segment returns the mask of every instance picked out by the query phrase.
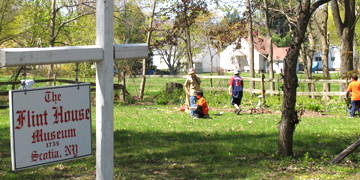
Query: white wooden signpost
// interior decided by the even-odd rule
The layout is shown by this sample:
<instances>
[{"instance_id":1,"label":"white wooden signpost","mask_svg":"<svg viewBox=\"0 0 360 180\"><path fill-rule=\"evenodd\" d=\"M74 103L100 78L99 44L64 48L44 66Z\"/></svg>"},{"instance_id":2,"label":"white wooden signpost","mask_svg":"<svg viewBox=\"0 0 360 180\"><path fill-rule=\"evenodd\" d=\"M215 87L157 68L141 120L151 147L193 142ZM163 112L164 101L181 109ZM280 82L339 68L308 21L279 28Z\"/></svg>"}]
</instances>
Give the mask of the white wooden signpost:
<instances>
[{"instance_id":1,"label":"white wooden signpost","mask_svg":"<svg viewBox=\"0 0 360 180\"><path fill-rule=\"evenodd\" d=\"M10 106L10 118L12 166L12 170L18 170L65 160L69 160L91 155L92 153L91 115L90 100L90 84L79 84L77 85L72 85L31 89L15 90L9 92Z\"/></svg>"},{"instance_id":2,"label":"white wooden signpost","mask_svg":"<svg viewBox=\"0 0 360 180\"><path fill-rule=\"evenodd\" d=\"M1 67L37 64L52 64L91 61L96 61L96 177L98 180L106 179L104 180L113 179L113 159L114 155L113 150L114 146L113 131L113 122L114 118L113 111L113 69L114 59L122 59L143 58L147 57L148 51L146 44L122 45L114 45L113 8L113 0L96 0L96 45L91 46L71 47L39 48L0 49L0 63Z\"/></svg>"}]
</instances>

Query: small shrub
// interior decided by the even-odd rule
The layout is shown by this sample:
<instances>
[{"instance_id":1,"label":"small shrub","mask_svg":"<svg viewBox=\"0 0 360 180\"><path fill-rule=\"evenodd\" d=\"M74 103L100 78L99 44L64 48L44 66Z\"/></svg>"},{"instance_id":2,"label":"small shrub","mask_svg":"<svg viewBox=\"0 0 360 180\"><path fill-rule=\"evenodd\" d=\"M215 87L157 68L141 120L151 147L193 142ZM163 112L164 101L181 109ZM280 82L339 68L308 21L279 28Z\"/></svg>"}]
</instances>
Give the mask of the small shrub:
<instances>
[{"instance_id":1,"label":"small shrub","mask_svg":"<svg viewBox=\"0 0 360 180\"><path fill-rule=\"evenodd\" d=\"M311 104L306 104L305 107L305 109L318 112L322 110L322 105L317 103L309 103Z\"/></svg>"},{"instance_id":2,"label":"small shrub","mask_svg":"<svg viewBox=\"0 0 360 180\"><path fill-rule=\"evenodd\" d=\"M301 108L307 110L319 112L321 111L325 111L325 107L324 104L320 98L311 98L303 96L297 98L297 109Z\"/></svg>"},{"instance_id":3,"label":"small shrub","mask_svg":"<svg viewBox=\"0 0 360 180\"><path fill-rule=\"evenodd\" d=\"M125 97L126 102L124 103L129 104L135 104L137 101L136 97L128 95Z\"/></svg>"},{"instance_id":4,"label":"small shrub","mask_svg":"<svg viewBox=\"0 0 360 180\"><path fill-rule=\"evenodd\" d=\"M185 94L184 90L180 89L178 89L171 92L167 92L166 90L161 91L158 95L155 96L154 101L156 103L160 105L173 104L183 104L185 101Z\"/></svg>"},{"instance_id":5,"label":"small shrub","mask_svg":"<svg viewBox=\"0 0 360 180\"><path fill-rule=\"evenodd\" d=\"M275 96L267 96L266 99L266 103L267 107L273 110L281 110L282 96L278 95L273 95Z\"/></svg>"},{"instance_id":6,"label":"small shrub","mask_svg":"<svg viewBox=\"0 0 360 180\"><path fill-rule=\"evenodd\" d=\"M205 91L204 94L204 96L209 106L213 107L217 107L226 105L230 103L230 96L224 91Z\"/></svg>"}]
</instances>

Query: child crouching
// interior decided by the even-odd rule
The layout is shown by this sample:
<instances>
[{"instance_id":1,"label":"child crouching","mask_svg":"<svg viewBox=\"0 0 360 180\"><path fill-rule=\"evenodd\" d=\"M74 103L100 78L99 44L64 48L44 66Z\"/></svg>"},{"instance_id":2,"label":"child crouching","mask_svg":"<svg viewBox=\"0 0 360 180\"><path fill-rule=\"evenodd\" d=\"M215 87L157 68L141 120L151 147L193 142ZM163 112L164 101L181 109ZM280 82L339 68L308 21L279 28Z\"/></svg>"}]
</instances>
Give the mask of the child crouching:
<instances>
[{"instance_id":1,"label":"child crouching","mask_svg":"<svg viewBox=\"0 0 360 180\"><path fill-rule=\"evenodd\" d=\"M196 91L195 94L197 98L197 102L195 107L191 107L189 108L194 110L194 116L193 114L194 119L201 118L209 118L209 116L208 111L209 111L207 103L204 97L203 96L203 92L201 91Z\"/></svg>"}]
</instances>

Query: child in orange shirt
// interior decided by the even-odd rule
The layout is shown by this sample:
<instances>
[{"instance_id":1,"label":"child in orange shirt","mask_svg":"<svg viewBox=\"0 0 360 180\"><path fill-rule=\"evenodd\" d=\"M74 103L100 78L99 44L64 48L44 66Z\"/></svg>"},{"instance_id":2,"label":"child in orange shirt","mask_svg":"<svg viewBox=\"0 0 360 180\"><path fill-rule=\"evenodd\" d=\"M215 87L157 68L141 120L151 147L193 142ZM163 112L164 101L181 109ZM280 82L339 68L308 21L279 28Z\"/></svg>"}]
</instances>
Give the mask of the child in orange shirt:
<instances>
[{"instance_id":1,"label":"child in orange shirt","mask_svg":"<svg viewBox=\"0 0 360 180\"><path fill-rule=\"evenodd\" d=\"M203 96L203 92L201 91L197 91L195 92L197 99L198 99L195 107L190 107L190 109L194 109L194 119L201 118L209 118L209 116L208 111L209 111L207 103L204 97Z\"/></svg>"},{"instance_id":2,"label":"child in orange shirt","mask_svg":"<svg viewBox=\"0 0 360 180\"><path fill-rule=\"evenodd\" d=\"M350 116L354 118L355 112L356 109L359 113L360 115L360 82L358 81L358 77L359 76L355 75L352 77L352 81L349 85L347 91L347 95L351 94L351 105Z\"/></svg>"}]
</instances>

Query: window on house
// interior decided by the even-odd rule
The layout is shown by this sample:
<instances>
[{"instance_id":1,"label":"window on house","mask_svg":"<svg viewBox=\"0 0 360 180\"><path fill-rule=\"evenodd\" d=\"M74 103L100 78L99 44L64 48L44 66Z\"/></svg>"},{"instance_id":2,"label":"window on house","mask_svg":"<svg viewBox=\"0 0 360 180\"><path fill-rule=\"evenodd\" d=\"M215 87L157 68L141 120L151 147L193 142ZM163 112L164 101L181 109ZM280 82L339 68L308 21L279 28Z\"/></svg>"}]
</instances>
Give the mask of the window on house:
<instances>
[{"instance_id":1,"label":"window on house","mask_svg":"<svg viewBox=\"0 0 360 180\"><path fill-rule=\"evenodd\" d=\"M331 61L335 61L335 57L331 57Z\"/></svg>"},{"instance_id":2,"label":"window on house","mask_svg":"<svg viewBox=\"0 0 360 180\"><path fill-rule=\"evenodd\" d=\"M195 71L198 73L201 73L203 71L202 66L202 62L194 62L195 67Z\"/></svg>"},{"instance_id":3,"label":"window on house","mask_svg":"<svg viewBox=\"0 0 360 180\"><path fill-rule=\"evenodd\" d=\"M315 61L321 61L322 60L321 57L315 57Z\"/></svg>"},{"instance_id":4,"label":"window on house","mask_svg":"<svg viewBox=\"0 0 360 180\"><path fill-rule=\"evenodd\" d=\"M247 61L246 56L236 56L236 58L238 62L239 63L243 66L249 66L249 65Z\"/></svg>"}]
</instances>

